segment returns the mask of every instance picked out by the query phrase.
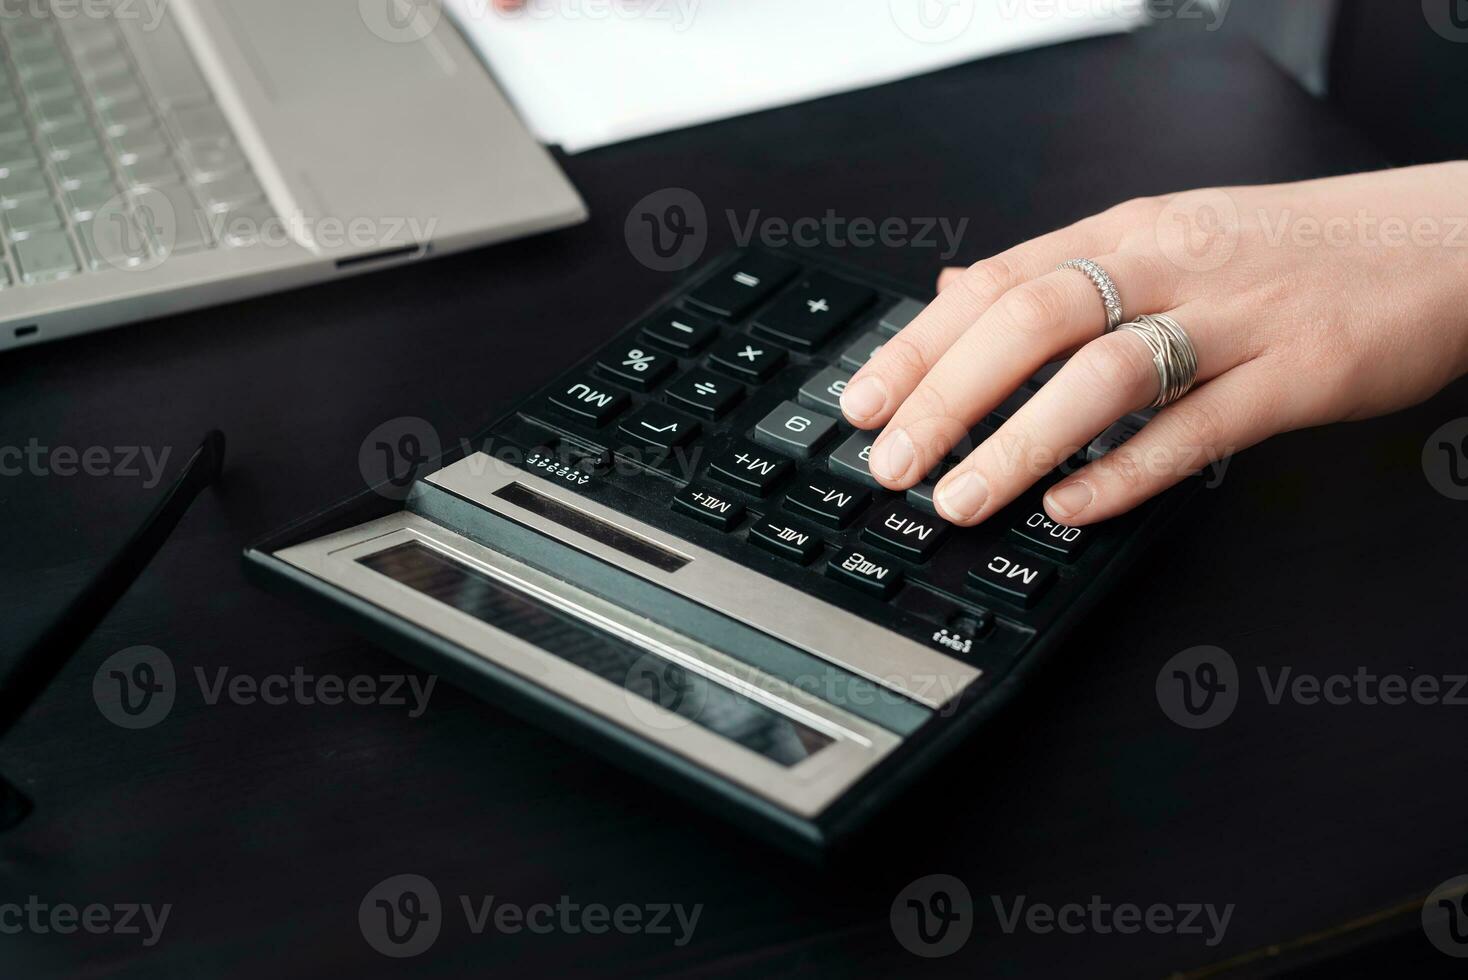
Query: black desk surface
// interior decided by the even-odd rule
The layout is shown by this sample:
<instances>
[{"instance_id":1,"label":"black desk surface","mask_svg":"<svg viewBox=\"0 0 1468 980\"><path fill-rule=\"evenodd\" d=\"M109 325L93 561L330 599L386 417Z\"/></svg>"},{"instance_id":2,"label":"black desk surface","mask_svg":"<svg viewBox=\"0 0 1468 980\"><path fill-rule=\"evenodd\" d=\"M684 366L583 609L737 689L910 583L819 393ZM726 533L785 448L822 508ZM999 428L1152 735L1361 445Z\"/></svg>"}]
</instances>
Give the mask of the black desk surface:
<instances>
[{"instance_id":1,"label":"black desk surface","mask_svg":"<svg viewBox=\"0 0 1468 980\"><path fill-rule=\"evenodd\" d=\"M26 826L0 839L4 900L173 904L161 942L146 950L134 936L0 934L0 972L7 976L597 975L662 973L1152 977L1203 966L1394 906L1466 871L1463 707L1269 705L1255 669L1448 675L1462 668L1463 509L1432 490L1419 464L1427 434L1464 411L1464 385L1395 418L1283 437L1236 460L1219 489L1203 493L1060 666L916 791L860 860L823 873L802 867L608 765L455 690L439 689L420 719L397 707L207 704L193 673L379 675L404 668L364 640L244 583L238 554L248 540L360 488L358 446L374 426L400 416L424 416L447 441L470 435L669 286L629 254L622 225L633 202L664 186L695 190L715 218L710 255L731 243L724 215L972 218L959 259L970 261L1130 196L1198 185L1293 179L1374 167L1380 156L1250 50L1213 36L1172 32L1021 53L871 90L589 153L565 163L595 217L577 229L421 265L17 352L0 360L0 444L171 449L170 474L211 425L231 439L225 487L202 497L163 552L0 750L0 768L40 804ZM138 478L22 475L0 479L5 534L0 599L7 648L38 628L100 564L157 498ZM471 935L457 906L459 894L512 903L703 903L694 939L679 949L665 935ZM1198 936L1004 933L989 896L1023 897L1032 902L1234 903L1224 942L1209 949ZM449 919L433 950L409 961L383 959L359 934L356 908L371 885L400 872L428 876L444 897ZM918 960L894 941L888 907L908 881L936 872L959 876L974 895L977 928L964 950L946 960ZM1244 696L1219 729L1187 732L1158 710L1153 681L1169 656L1202 643L1224 646L1241 666ZM110 653L141 643L165 650L181 673L179 700L163 724L128 732L105 721L92 700L93 673ZM926 287L940 264L936 249L844 249L841 258ZM1400 949L1438 958L1409 920Z\"/></svg>"}]
</instances>

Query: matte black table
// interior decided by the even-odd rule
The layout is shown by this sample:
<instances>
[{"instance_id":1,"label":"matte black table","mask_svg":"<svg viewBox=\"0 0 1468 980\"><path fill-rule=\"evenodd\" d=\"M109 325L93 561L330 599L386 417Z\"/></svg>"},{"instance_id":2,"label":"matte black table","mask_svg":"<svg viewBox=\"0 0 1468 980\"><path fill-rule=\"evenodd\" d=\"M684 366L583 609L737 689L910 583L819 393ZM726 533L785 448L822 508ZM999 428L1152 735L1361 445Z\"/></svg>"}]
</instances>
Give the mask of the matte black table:
<instances>
[{"instance_id":1,"label":"matte black table","mask_svg":"<svg viewBox=\"0 0 1468 980\"><path fill-rule=\"evenodd\" d=\"M209 696L220 677L400 675L406 668L365 640L244 583L239 555L247 541L362 487L357 455L368 432L393 418L424 417L446 442L470 435L669 286L628 250L623 225L632 204L663 187L693 190L711 215L710 256L734 237L726 216L970 217L958 259L967 262L1128 197L1196 185L1295 179L1379 166L1380 155L1246 46L1176 27L989 60L893 85L596 151L565 161L595 217L577 229L421 265L17 352L0 360L0 444L47 450L0 483L5 532L0 590L6 648L16 647L62 605L157 499L146 462L122 466L129 448L169 453L170 476L211 425L231 438L224 488L203 496L167 547L0 750L0 769L39 803L28 823L0 839L0 909L8 902L173 906L155 945L143 934L40 933L0 914L0 972L9 977L748 975L1158 976L1216 965L1277 943L1290 963L1353 947L1356 965L1415 963L1419 973L1455 964L1428 945L1414 911L1435 884L1467 871L1464 707L1272 703L1257 673L1450 675L1463 670L1464 511L1425 479L1420 454L1430 433L1465 410L1465 385L1393 418L1282 437L1235 460L1218 488L1202 493L1066 659L888 818L867 848L832 869L806 868L612 766L453 689L438 687L420 717L401 705L247 704ZM702 905L691 942L643 931L472 932L458 897L503 904ZM1224 725L1192 732L1168 720L1153 687L1173 654L1206 643L1225 648L1239 665L1241 700ZM1178 931L1003 928L1015 904L1082 905L1233 905L1221 942ZM430 878L444 900L442 930L430 951L390 960L367 945L357 909L375 883L404 872ZM109 655L140 644L164 650L178 672L177 702L162 723L131 731L108 722L93 699L94 676ZM972 937L951 957L922 960L897 942L889 914L899 891L931 873L957 876L972 893ZM844 248L839 257L927 288L941 263L938 248ZM107 449L109 475L40 475L59 447ZM1341 931L1344 923L1401 906L1378 925Z\"/></svg>"}]
</instances>

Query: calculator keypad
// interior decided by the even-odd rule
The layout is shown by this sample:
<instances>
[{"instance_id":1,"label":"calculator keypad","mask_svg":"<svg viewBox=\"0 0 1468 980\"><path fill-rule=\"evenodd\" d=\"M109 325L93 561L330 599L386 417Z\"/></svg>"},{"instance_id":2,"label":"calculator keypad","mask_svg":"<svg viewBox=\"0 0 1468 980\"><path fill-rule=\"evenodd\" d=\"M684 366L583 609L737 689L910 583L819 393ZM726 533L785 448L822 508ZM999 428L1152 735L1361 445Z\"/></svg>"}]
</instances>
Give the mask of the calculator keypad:
<instances>
[{"instance_id":1,"label":"calculator keypad","mask_svg":"<svg viewBox=\"0 0 1468 980\"><path fill-rule=\"evenodd\" d=\"M909 624L904 631L950 651L1002 647L996 622L1022 629L1057 603L1054 592L1081 584L1107 550L1097 542L1117 538L1107 527L1073 528L1052 521L1038 503L1048 480L978 528L954 528L937 516L932 497L939 478L1023 405L1042 379L1032 379L972 431L972 438L906 494L888 491L871 476L868 460L877 432L853 429L842 417L839 400L854 371L925 307L920 300L892 295L824 270L806 271L789 259L749 252L735 257L681 298L675 298L593 358L594 373L576 372L547 391L545 408L522 411L525 420L573 435L577 444L601 445L608 459L635 449L664 454L634 495L660 507L670 528L807 592L869 617ZM663 465L674 453L686 457L682 467Z\"/></svg>"}]
</instances>

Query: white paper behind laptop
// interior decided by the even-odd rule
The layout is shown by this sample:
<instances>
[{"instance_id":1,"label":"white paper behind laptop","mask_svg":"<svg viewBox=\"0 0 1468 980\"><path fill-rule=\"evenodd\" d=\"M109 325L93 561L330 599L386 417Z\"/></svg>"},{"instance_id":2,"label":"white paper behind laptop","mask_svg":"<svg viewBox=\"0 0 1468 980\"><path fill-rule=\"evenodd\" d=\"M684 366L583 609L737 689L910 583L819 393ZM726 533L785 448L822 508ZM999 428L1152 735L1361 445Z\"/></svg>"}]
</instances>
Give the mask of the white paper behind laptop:
<instances>
[{"instance_id":1,"label":"white paper behind laptop","mask_svg":"<svg viewBox=\"0 0 1468 980\"><path fill-rule=\"evenodd\" d=\"M1145 22L1141 0L1089 3L1072 0L531 0L523 13L495 13L492 0L442 0L489 65L537 137L572 153L632 138L898 79L986 56L1083 37L1129 30Z\"/></svg>"}]
</instances>

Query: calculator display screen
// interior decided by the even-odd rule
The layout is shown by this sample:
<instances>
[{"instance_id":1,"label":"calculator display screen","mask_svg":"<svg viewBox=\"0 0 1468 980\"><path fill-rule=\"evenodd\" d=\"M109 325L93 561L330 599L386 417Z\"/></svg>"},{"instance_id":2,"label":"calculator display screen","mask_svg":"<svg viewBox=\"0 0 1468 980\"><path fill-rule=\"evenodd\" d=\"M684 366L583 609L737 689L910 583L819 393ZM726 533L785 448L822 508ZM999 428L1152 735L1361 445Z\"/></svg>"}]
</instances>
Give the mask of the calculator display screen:
<instances>
[{"instance_id":1,"label":"calculator display screen","mask_svg":"<svg viewBox=\"0 0 1468 980\"><path fill-rule=\"evenodd\" d=\"M688 669L601 630L418 542L395 546L357 560L366 567L516 637L625 689L629 694L654 703L700 727L724 737L782 766L793 766L833 743L834 739Z\"/></svg>"}]
</instances>

